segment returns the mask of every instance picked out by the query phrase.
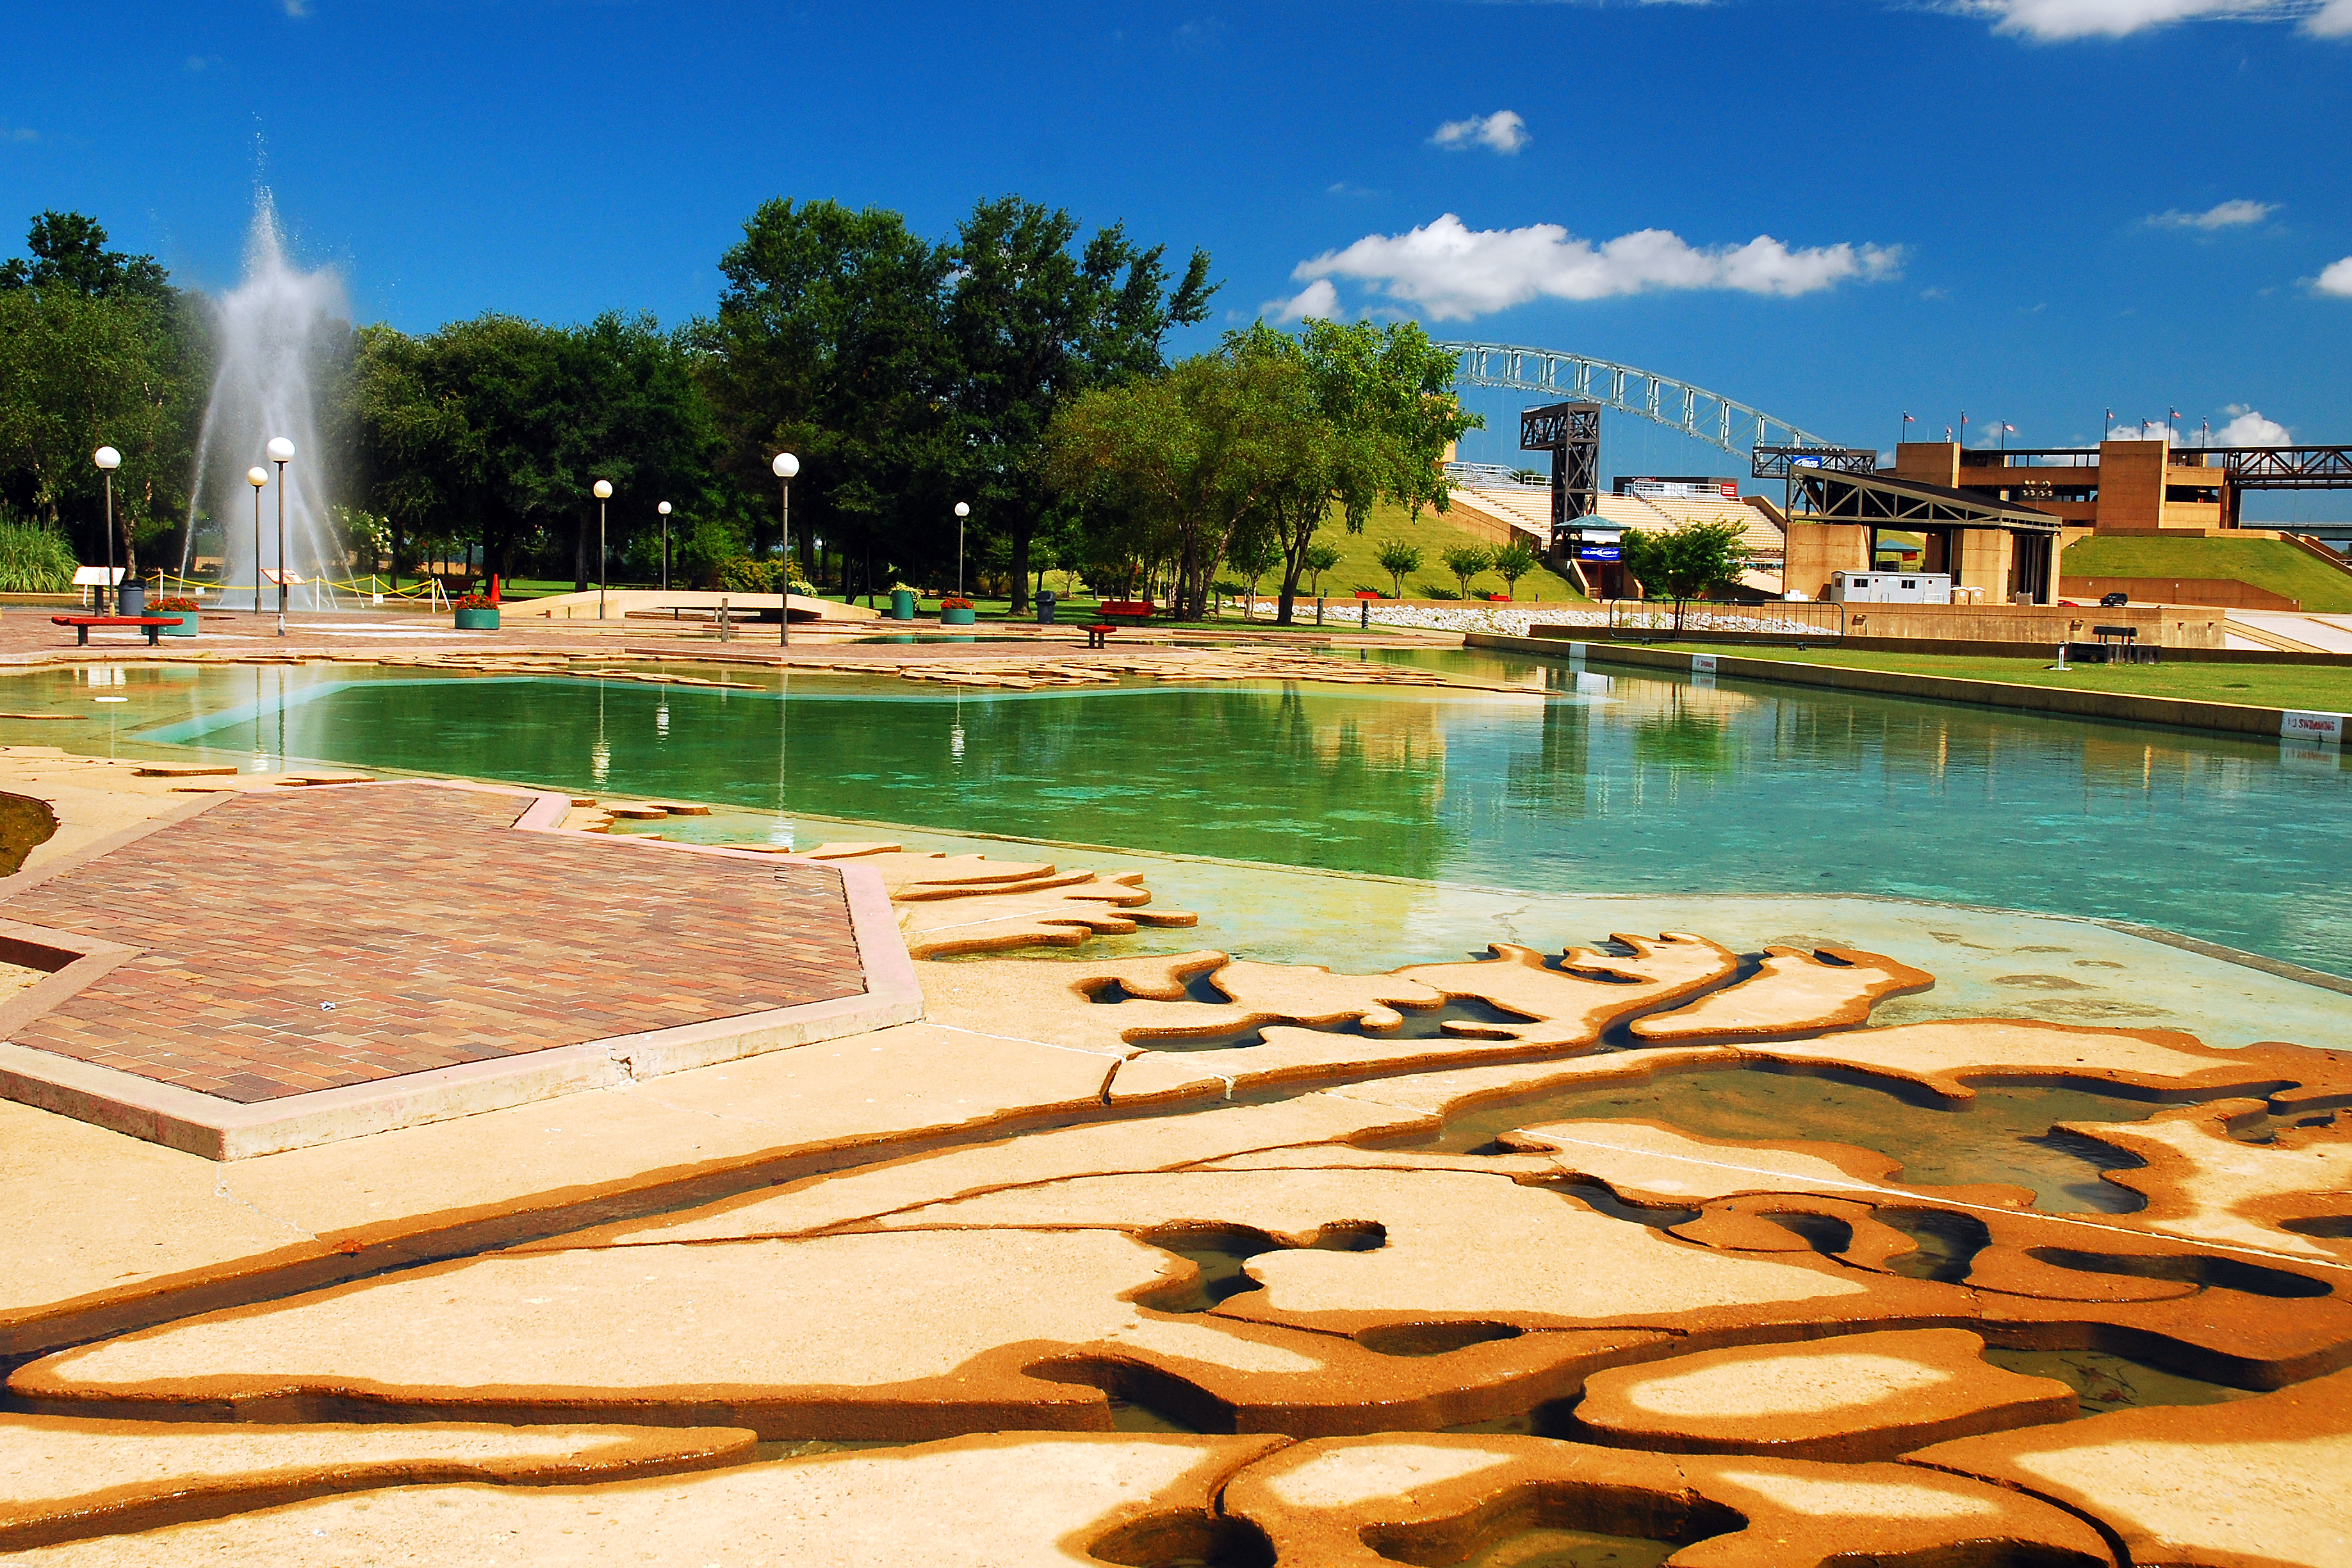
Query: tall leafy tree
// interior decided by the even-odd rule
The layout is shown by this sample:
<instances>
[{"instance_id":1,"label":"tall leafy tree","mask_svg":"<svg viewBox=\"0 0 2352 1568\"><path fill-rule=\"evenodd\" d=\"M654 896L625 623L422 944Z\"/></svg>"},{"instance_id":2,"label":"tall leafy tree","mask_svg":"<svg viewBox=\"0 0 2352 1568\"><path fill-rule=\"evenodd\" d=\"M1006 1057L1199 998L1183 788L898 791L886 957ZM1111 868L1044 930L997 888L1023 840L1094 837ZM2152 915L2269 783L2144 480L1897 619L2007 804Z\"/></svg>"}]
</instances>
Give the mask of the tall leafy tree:
<instances>
[{"instance_id":1,"label":"tall leafy tree","mask_svg":"<svg viewBox=\"0 0 2352 1568\"><path fill-rule=\"evenodd\" d=\"M382 326L364 330L353 380L359 425L370 457L372 501L395 525L395 560L413 533L480 542L488 570L510 574L518 554L569 546L576 587L595 576L596 509L590 491L597 478L611 479L617 490L608 543L617 553L635 529L655 525L654 502L666 498L689 516L709 507L719 438L684 345L647 317L603 316L583 327L562 329L493 313L413 338Z\"/></svg>"},{"instance_id":2,"label":"tall leafy tree","mask_svg":"<svg viewBox=\"0 0 2352 1568\"><path fill-rule=\"evenodd\" d=\"M716 317L695 329L696 371L709 395L723 444L722 468L745 500L755 532L776 515L779 499L770 463L778 451L792 450L803 464L793 489L793 521L803 562L812 562L818 535L845 545L863 566L880 553L884 566L937 551L951 464L942 335L944 298L953 263L950 251L911 233L899 215L875 207L854 211L836 203L772 200L761 205L719 264L726 282Z\"/></svg>"},{"instance_id":3,"label":"tall leafy tree","mask_svg":"<svg viewBox=\"0 0 2352 1568\"><path fill-rule=\"evenodd\" d=\"M0 264L0 497L24 507L53 526L70 525L85 560L105 552L100 479L89 457L99 445L114 445L125 458L113 483L119 561L135 570L139 539L152 540L185 512L187 479L201 409L205 338L201 314L152 258L108 250L104 228L81 214L46 212L33 221L26 243L31 255Z\"/></svg>"},{"instance_id":4,"label":"tall leafy tree","mask_svg":"<svg viewBox=\"0 0 2352 1568\"><path fill-rule=\"evenodd\" d=\"M1315 534L1336 510L1349 533L1360 532L1376 501L1392 500L1417 512L1423 504L1444 511L1450 505L1441 461L1447 445L1481 423L1452 394L1454 357L1433 345L1417 324L1309 321L1297 337L1259 322L1227 338L1226 352L1242 363L1276 368L1285 386L1279 421L1268 426L1265 444L1276 471L1261 504L1259 517L1280 548L1284 566L1276 624L1289 625Z\"/></svg>"},{"instance_id":5,"label":"tall leafy tree","mask_svg":"<svg viewBox=\"0 0 2352 1568\"><path fill-rule=\"evenodd\" d=\"M980 202L948 250L955 272L943 310L946 355L960 474L983 524L1009 538L1014 610L1025 605L1030 539L1062 498L1047 471L1045 435L1061 403L1090 389L1156 374L1163 368L1163 340L1171 328L1204 321L1213 286L1205 252L1193 251L1181 278L1171 281L1163 247L1138 247L1116 224L1079 242L1080 225L1066 212L1009 197Z\"/></svg>"},{"instance_id":6,"label":"tall leafy tree","mask_svg":"<svg viewBox=\"0 0 2352 1568\"><path fill-rule=\"evenodd\" d=\"M1227 557L1238 530L1256 508L1275 470L1260 446L1271 377L1280 373L1217 354L1182 361L1165 374L1086 391L1064 405L1047 431L1046 476L1063 494L1109 505L1118 515L1148 523L1147 558L1172 558L1176 563L1175 608L1183 619L1202 618L1216 564Z\"/></svg>"},{"instance_id":7,"label":"tall leafy tree","mask_svg":"<svg viewBox=\"0 0 2352 1568\"><path fill-rule=\"evenodd\" d=\"M1623 565L1649 595L1672 599L1675 608L1675 632L1678 636L1683 632L1686 602L1727 591L1737 580L1739 566L1736 552L1742 531L1730 523L1706 522L1659 532L1629 528L1622 536Z\"/></svg>"}]
</instances>

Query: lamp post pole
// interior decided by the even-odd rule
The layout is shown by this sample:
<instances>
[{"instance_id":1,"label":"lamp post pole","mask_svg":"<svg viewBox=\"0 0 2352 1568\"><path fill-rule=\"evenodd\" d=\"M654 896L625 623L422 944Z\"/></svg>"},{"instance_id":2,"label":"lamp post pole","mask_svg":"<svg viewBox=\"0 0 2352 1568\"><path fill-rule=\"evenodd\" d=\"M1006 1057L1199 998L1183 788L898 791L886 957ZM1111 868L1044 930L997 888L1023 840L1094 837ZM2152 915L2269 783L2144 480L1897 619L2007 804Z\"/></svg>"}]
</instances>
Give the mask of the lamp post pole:
<instances>
[{"instance_id":1,"label":"lamp post pole","mask_svg":"<svg viewBox=\"0 0 2352 1568\"><path fill-rule=\"evenodd\" d=\"M255 523L254 556L256 564L256 584L252 614L257 617L262 612L262 531L261 492L268 481L268 470L258 464L247 469L247 481L253 489Z\"/></svg>"},{"instance_id":2,"label":"lamp post pole","mask_svg":"<svg viewBox=\"0 0 2352 1568\"><path fill-rule=\"evenodd\" d=\"M286 636L286 616L289 599L289 566L286 547L286 512L285 466L296 454L294 444L283 437L271 439L267 447L268 456L277 466L277 510L279 600L277 621L277 635L281 638Z\"/></svg>"},{"instance_id":3,"label":"lamp post pole","mask_svg":"<svg viewBox=\"0 0 2352 1568\"><path fill-rule=\"evenodd\" d=\"M780 647L789 647L790 533L789 529L789 490L791 479L798 473L800 465L796 456L787 451L778 453L772 462L772 471L780 479L780 548L783 552L780 587Z\"/></svg>"},{"instance_id":4,"label":"lamp post pole","mask_svg":"<svg viewBox=\"0 0 2352 1568\"><path fill-rule=\"evenodd\" d=\"M593 486L593 492L599 502L599 622L606 617L607 584L609 556L607 545L606 524L607 503L614 491L610 480L599 479Z\"/></svg>"},{"instance_id":5,"label":"lamp post pole","mask_svg":"<svg viewBox=\"0 0 2352 1568\"><path fill-rule=\"evenodd\" d=\"M669 519L672 511L672 504L665 500L658 503L656 509L661 520L662 537L661 545L661 588L667 594L670 586Z\"/></svg>"},{"instance_id":6,"label":"lamp post pole","mask_svg":"<svg viewBox=\"0 0 2352 1568\"><path fill-rule=\"evenodd\" d=\"M953 510L958 522L958 560L957 594L960 598L964 595L965 525L971 510L968 503L960 501L955 504Z\"/></svg>"},{"instance_id":7,"label":"lamp post pole","mask_svg":"<svg viewBox=\"0 0 2352 1568\"><path fill-rule=\"evenodd\" d=\"M100 613L112 613L106 602L105 593L113 593L119 606L119 593L114 584L112 538L114 529L111 499L111 474L121 462L120 453L110 446L100 446L93 455L93 461L102 474L105 489L105 528L107 538L107 587L100 599Z\"/></svg>"}]
</instances>

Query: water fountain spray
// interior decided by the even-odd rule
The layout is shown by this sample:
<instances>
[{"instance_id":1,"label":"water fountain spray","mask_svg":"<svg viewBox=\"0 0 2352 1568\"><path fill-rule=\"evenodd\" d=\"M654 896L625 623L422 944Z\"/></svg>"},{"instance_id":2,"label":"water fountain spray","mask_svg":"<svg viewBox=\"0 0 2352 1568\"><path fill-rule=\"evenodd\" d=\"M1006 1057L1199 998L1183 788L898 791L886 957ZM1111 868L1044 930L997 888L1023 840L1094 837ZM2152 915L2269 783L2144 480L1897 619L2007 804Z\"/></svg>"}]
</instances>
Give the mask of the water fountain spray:
<instances>
[{"instance_id":1,"label":"water fountain spray","mask_svg":"<svg viewBox=\"0 0 2352 1568\"><path fill-rule=\"evenodd\" d=\"M341 277L331 269L300 272L289 261L272 196L266 188L257 192L241 282L215 301L217 365L199 440L191 506L205 506L223 531L223 602L262 609L263 569L299 575L306 584L294 602L299 607L319 608L321 580L342 576L342 554L330 520L328 466L312 456L324 453L314 406L314 383L348 331L348 308ZM258 526L248 538L238 493L247 465L262 459L272 438L289 439L306 458L280 468L285 521L283 546ZM188 572L194 534L194 519L184 544L181 572ZM245 584L237 563L256 562L255 582Z\"/></svg>"}]
</instances>

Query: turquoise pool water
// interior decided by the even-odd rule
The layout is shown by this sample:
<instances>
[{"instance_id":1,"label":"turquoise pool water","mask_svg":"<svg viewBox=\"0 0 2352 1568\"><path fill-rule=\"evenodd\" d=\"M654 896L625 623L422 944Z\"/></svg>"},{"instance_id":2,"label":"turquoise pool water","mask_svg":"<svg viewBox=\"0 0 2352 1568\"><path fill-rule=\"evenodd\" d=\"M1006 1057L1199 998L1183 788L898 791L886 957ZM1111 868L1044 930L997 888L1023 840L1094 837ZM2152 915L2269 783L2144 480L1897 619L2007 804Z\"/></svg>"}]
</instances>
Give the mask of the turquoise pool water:
<instances>
[{"instance_id":1,"label":"turquoise pool water","mask_svg":"<svg viewBox=\"0 0 2352 1568\"><path fill-rule=\"evenodd\" d=\"M1442 662L1523 688L1517 696L1297 686L1129 687L962 695L889 679L798 675L788 689L718 690L573 679L410 678L323 668L125 671L127 703L99 710L70 671L21 677L10 703L83 713L77 750L101 721L118 745L147 743L511 780L605 794L696 798L785 812L1547 891L1864 892L2131 921L2352 976L2352 811L2338 755L2180 732L1773 687L1608 675L1486 655L1449 655ZM0 721L0 741L58 743L64 725Z\"/></svg>"}]
</instances>

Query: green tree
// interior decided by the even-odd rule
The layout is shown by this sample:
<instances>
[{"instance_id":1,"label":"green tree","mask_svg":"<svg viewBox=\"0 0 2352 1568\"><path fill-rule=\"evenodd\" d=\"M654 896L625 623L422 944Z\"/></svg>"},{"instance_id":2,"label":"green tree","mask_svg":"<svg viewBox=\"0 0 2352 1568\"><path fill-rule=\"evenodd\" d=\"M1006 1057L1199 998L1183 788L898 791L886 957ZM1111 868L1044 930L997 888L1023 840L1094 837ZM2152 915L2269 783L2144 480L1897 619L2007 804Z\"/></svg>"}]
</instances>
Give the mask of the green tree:
<instances>
[{"instance_id":1,"label":"green tree","mask_svg":"<svg viewBox=\"0 0 2352 1568\"><path fill-rule=\"evenodd\" d=\"M1463 410L1451 390L1455 361L1412 322L1381 325L1312 321L1295 338L1261 322L1227 338L1226 350L1239 363L1274 367L1279 379L1270 384L1261 437L1274 479L1263 491L1258 514L1281 548L1285 564L1277 623L1288 625L1315 532L1337 509L1349 532L1360 532L1375 501L1388 498L1418 511L1423 503L1446 510L1449 498L1441 462L1445 447L1481 421Z\"/></svg>"},{"instance_id":2,"label":"green tree","mask_svg":"<svg viewBox=\"0 0 2352 1568\"><path fill-rule=\"evenodd\" d=\"M1310 590L1313 595L1319 598L1322 595L1322 577L1324 574L1337 567L1342 558L1342 552L1336 547L1327 542L1318 542L1308 545L1304 552L1302 564L1310 580Z\"/></svg>"},{"instance_id":3,"label":"green tree","mask_svg":"<svg viewBox=\"0 0 2352 1568\"><path fill-rule=\"evenodd\" d=\"M1699 523L1660 533L1629 528L1622 536L1622 561L1626 571L1641 584L1646 596L1671 598L1675 604L1675 635L1683 633L1686 601L1724 592L1736 581L1738 568L1735 550L1742 531L1728 523Z\"/></svg>"},{"instance_id":4,"label":"green tree","mask_svg":"<svg viewBox=\"0 0 2352 1568\"><path fill-rule=\"evenodd\" d=\"M1495 564L1494 553L1482 546L1465 545L1447 549L1441 557L1448 571L1454 575L1459 585L1462 598L1468 599L1470 595L1470 582Z\"/></svg>"},{"instance_id":5,"label":"green tree","mask_svg":"<svg viewBox=\"0 0 2352 1568\"><path fill-rule=\"evenodd\" d=\"M1395 598L1402 598L1402 584L1404 577L1422 568L1424 557L1421 549L1402 539L1392 538L1381 541L1376 560L1381 568L1391 576Z\"/></svg>"},{"instance_id":6,"label":"green tree","mask_svg":"<svg viewBox=\"0 0 2352 1568\"><path fill-rule=\"evenodd\" d=\"M803 463L793 487L793 519L803 560L813 558L818 535L856 558L870 591L878 552L885 574L893 560L911 568L951 555L955 447L949 402L944 309L953 262L950 249L913 235L899 214L877 208L853 210L833 202L770 200L755 212L719 265L726 282L716 318L695 328L696 364L724 441L722 462L757 554L781 500L770 463L776 453L790 449Z\"/></svg>"},{"instance_id":7,"label":"green tree","mask_svg":"<svg viewBox=\"0 0 2352 1568\"><path fill-rule=\"evenodd\" d=\"M1200 619L1205 613L1211 576L1255 506L1270 470L1258 451L1262 370L1212 354L1182 362L1165 374L1085 391L1064 405L1047 430L1045 471L1057 491L1116 514L1139 534L1136 544L1148 557L1174 559L1177 583L1175 604L1180 619Z\"/></svg>"},{"instance_id":8,"label":"green tree","mask_svg":"<svg viewBox=\"0 0 2352 1568\"><path fill-rule=\"evenodd\" d=\"M960 488L970 494L978 523L1010 538L1014 612L1025 605L1029 540L1059 499L1045 460L1045 435L1061 403L1087 390L1157 374L1163 368L1162 343L1170 329L1202 321L1213 291L1207 255L1196 250L1172 287L1163 247L1139 248L1116 224L1078 243L1079 225L1069 214L1010 196L979 203L946 251L954 272L944 307L944 333Z\"/></svg>"},{"instance_id":9,"label":"green tree","mask_svg":"<svg viewBox=\"0 0 2352 1568\"><path fill-rule=\"evenodd\" d=\"M105 229L81 214L46 212L33 221L26 239L30 257L0 264L0 498L72 534L85 560L105 555L103 483L89 458L99 445L113 445L124 458L112 484L121 563L135 570L140 541L152 543L188 512L186 489L204 390L206 337L201 314L152 258L107 250Z\"/></svg>"},{"instance_id":10,"label":"green tree","mask_svg":"<svg viewBox=\"0 0 2352 1568\"><path fill-rule=\"evenodd\" d=\"M1265 574L1278 568L1283 562L1279 546L1271 534L1264 530L1244 527L1238 531L1226 548L1225 562L1248 583L1250 599L1254 601L1257 595L1259 583Z\"/></svg>"},{"instance_id":11,"label":"green tree","mask_svg":"<svg viewBox=\"0 0 2352 1568\"><path fill-rule=\"evenodd\" d=\"M1536 569L1539 563L1537 553L1524 540L1514 538L1495 552L1491 564L1493 570L1506 581L1507 595L1515 600L1517 582Z\"/></svg>"},{"instance_id":12,"label":"green tree","mask_svg":"<svg viewBox=\"0 0 2352 1568\"><path fill-rule=\"evenodd\" d=\"M107 232L94 220L81 214L49 210L33 219L26 240L31 258L16 258L0 265L0 289L57 290L88 299L136 299L157 304L168 302L173 295L165 269L151 256L134 256L105 249Z\"/></svg>"},{"instance_id":13,"label":"green tree","mask_svg":"<svg viewBox=\"0 0 2352 1568\"><path fill-rule=\"evenodd\" d=\"M396 571L413 534L480 542L488 571L511 575L518 553L569 545L576 587L593 579L597 512L590 489L597 478L611 479L618 493L608 508L608 543L624 555L633 532L659 527L654 503L663 499L704 516L723 509L712 480L720 442L684 344L647 318L607 314L581 328L558 328L498 314L454 323L417 338L381 326L362 330L352 381L356 420L369 463L372 506L391 522Z\"/></svg>"}]
</instances>

